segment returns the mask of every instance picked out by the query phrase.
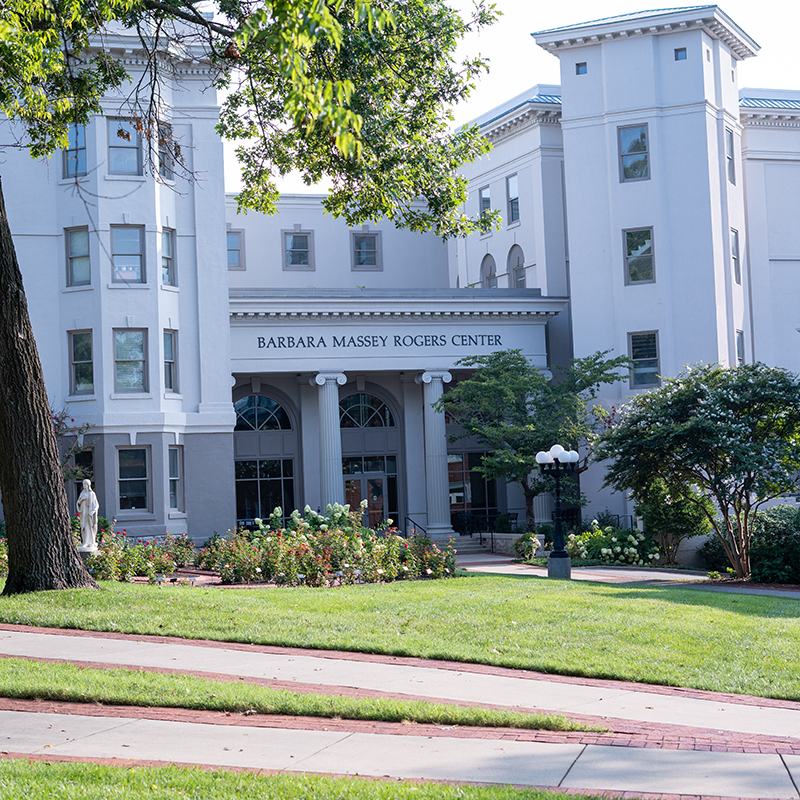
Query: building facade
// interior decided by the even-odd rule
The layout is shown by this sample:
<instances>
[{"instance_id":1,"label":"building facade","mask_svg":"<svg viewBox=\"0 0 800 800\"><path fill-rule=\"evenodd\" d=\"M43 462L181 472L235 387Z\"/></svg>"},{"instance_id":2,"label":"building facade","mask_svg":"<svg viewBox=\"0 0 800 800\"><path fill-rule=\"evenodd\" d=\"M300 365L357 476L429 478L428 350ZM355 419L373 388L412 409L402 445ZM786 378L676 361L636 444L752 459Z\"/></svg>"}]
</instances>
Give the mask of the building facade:
<instances>
[{"instance_id":1,"label":"building facade","mask_svg":"<svg viewBox=\"0 0 800 800\"><path fill-rule=\"evenodd\" d=\"M476 120L495 149L464 170L470 189L467 211L500 210L501 229L448 243L379 221L354 229L324 214L320 196L284 196L276 216L237 215L234 197L224 195L221 143L214 131L218 108L198 61L179 64L165 98L164 119L186 155L185 177L166 155L148 170L146 141L124 116L122 98L111 98L88 127L73 130L68 150L44 164L12 152L0 167L12 226L51 401L90 425L84 464L92 468L102 513L141 535L187 532L199 540L281 509L366 500L369 523L384 519L440 537L504 512L522 514L524 503L517 488L487 481L475 469L482 451L473 439L450 440L458 432L432 404L465 373L460 358L518 347L541 369L602 349L631 356L630 378L604 390L600 400L610 408L698 361L734 364L758 360L800 371L797 348L800 233L795 223L800 207L800 93L738 89L736 65L759 47L715 5L618 17L534 34L535 41L561 60L561 86L539 85ZM592 509L631 514L627 498L601 490L602 468L596 465L581 477ZM125 65L136 72L135 52Z\"/></svg>"}]
</instances>

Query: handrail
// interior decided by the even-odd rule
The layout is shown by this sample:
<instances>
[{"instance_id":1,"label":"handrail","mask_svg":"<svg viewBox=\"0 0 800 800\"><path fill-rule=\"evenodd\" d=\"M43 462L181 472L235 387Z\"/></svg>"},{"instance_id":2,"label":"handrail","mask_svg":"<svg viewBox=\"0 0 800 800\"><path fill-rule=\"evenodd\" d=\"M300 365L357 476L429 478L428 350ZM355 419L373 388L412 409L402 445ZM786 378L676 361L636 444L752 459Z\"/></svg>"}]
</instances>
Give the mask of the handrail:
<instances>
[{"instance_id":1,"label":"handrail","mask_svg":"<svg viewBox=\"0 0 800 800\"><path fill-rule=\"evenodd\" d=\"M422 535L427 537L427 530L423 527L417 523L410 517L406 516L405 521L406 537L410 536L408 535L421 533ZM409 532L409 523L411 523L411 529Z\"/></svg>"}]
</instances>

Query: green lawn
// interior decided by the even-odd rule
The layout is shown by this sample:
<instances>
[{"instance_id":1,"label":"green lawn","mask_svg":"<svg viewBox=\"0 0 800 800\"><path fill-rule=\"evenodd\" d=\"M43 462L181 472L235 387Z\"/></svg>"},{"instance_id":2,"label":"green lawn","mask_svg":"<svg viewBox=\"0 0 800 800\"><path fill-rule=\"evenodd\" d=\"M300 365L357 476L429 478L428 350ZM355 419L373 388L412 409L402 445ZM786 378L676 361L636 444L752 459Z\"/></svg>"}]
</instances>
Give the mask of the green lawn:
<instances>
[{"instance_id":1,"label":"green lawn","mask_svg":"<svg viewBox=\"0 0 800 800\"><path fill-rule=\"evenodd\" d=\"M179 767L135 768L100 766L91 764L30 762L21 760L0 760L0 797L33 800L121 800L145 798L169 800L240 800L245 797L263 800L400 800L539 800L563 800L565 795L535 790L520 790L503 787L453 786L430 783L414 783L394 780L336 779L305 775L258 776L247 772L209 771ZM569 795L577 800L588 797L583 795Z\"/></svg>"},{"instance_id":2,"label":"green lawn","mask_svg":"<svg viewBox=\"0 0 800 800\"><path fill-rule=\"evenodd\" d=\"M721 593L675 587L624 587L585 582L475 575L447 580L344 587L331 590L299 588L265 589L227 589L104 584L104 591L64 591L0 598L1 622L167 635L440 658L535 669L555 673L615 678L800 700L800 674L795 667L800 646L800 601L767 596Z\"/></svg>"},{"instance_id":3,"label":"green lawn","mask_svg":"<svg viewBox=\"0 0 800 800\"><path fill-rule=\"evenodd\" d=\"M44 663L28 659L0 658L0 697L154 707L165 707L236 712L253 711L264 714L404 722L552 730L588 730L587 726L572 722L561 715L527 714L513 711L476 708L430 702L404 701L389 699L362 699L274 690L263 686L235 681L213 681L185 675L172 675L140 670L83 668L70 664Z\"/></svg>"}]
</instances>

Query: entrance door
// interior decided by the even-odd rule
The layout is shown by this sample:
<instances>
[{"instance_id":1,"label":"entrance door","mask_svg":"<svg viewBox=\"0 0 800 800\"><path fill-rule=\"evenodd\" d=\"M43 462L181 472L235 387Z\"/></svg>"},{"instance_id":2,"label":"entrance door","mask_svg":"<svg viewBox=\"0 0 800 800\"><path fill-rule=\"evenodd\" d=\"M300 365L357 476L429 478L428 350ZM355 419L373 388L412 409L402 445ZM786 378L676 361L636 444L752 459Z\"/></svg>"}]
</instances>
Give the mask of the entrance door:
<instances>
[{"instance_id":1,"label":"entrance door","mask_svg":"<svg viewBox=\"0 0 800 800\"><path fill-rule=\"evenodd\" d=\"M363 524L371 528L376 528L387 519L391 519L394 526L399 524L398 511L396 456L361 456L344 458L343 465L345 489L345 500L353 511L366 499L367 503Z\"/></svg>"}]
</instances>

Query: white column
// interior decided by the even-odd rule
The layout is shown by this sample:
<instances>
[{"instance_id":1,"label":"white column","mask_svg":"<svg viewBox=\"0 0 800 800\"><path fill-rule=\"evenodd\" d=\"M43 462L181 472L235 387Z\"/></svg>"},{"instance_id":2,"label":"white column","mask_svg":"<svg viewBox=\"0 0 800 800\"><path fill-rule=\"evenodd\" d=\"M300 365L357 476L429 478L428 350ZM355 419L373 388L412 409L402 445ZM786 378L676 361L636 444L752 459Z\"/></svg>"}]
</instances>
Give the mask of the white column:
<instances>
[{"instance_id":1,"label":"white column","mask_svg":"<svg viewBox=\"0 0 800 800\"><path fill-rule=\"evenodd\" d=\"M320 372L311 379L311 383L319 386L320 471L320 504L323 512L328 504L344 503L344 496L338 386L346 384L346 376L342 373Z\"/></svg>"},{"instance_id":2,"label":"white column","mask_svg":"<svg viewBox=\"0 0 800 800\"><path fill-rule=\"evenodd\" d=\"M426 371L416 377L416 382L421 384L423 388L424 428L426 479L426 491L428 518L427 532L431 538L446 539L454 535L450 518L449 486L445 416L443 412L434 410L433 404L442 397L445 383L449 383L453 376L447 371Z\"/></svg>"}]
</instances>

